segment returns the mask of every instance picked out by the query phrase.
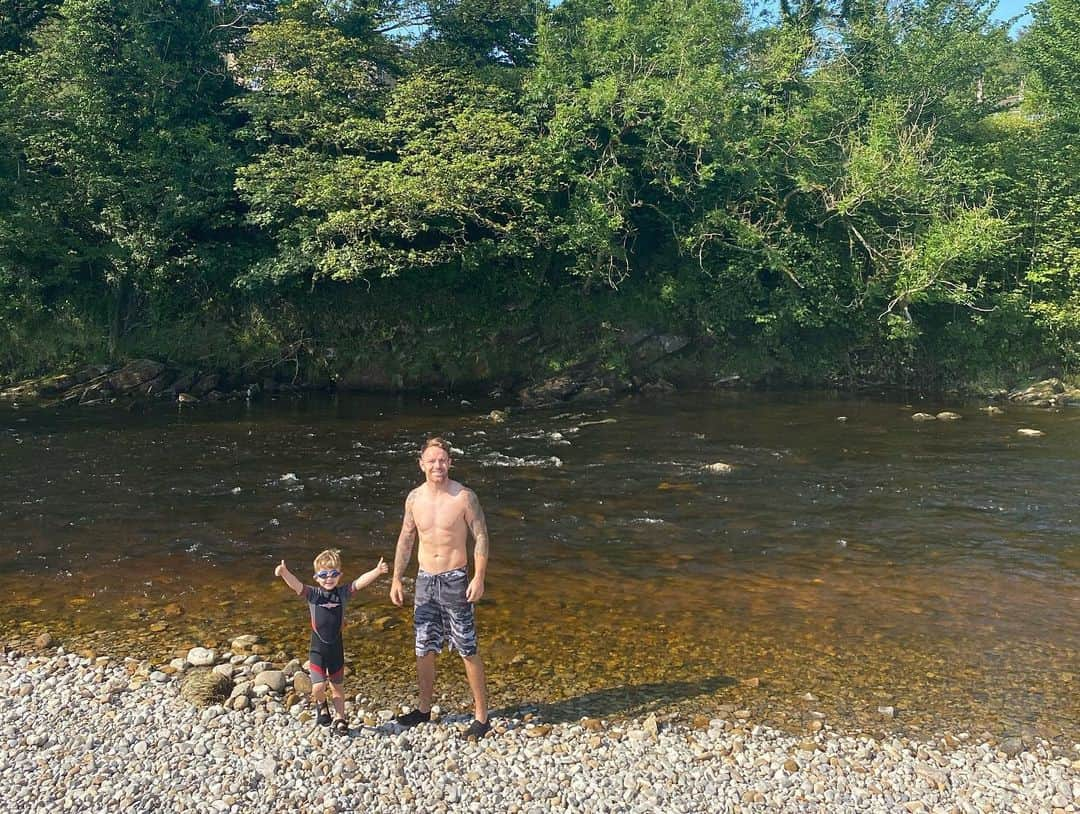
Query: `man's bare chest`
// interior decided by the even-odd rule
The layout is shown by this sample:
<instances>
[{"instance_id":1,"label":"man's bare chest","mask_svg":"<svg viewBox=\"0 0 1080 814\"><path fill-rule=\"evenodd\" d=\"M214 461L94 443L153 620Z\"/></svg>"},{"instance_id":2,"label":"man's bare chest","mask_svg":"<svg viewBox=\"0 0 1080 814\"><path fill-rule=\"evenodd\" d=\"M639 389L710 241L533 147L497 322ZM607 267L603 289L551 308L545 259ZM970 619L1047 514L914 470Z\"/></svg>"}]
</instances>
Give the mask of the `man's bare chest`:
<instances>
[{"instance_id":1,"label":"man's bare chest","mask_svg":"<svg viewBox=\"0 0 1080 814\"><path fill-rule=\"evenodd\" d=\"M421 534L440 531L453 532L465 529L465 501L459 497L446 497L436 500L420 501L413 508L414 519Z\"/></svg>"}]
</instances>

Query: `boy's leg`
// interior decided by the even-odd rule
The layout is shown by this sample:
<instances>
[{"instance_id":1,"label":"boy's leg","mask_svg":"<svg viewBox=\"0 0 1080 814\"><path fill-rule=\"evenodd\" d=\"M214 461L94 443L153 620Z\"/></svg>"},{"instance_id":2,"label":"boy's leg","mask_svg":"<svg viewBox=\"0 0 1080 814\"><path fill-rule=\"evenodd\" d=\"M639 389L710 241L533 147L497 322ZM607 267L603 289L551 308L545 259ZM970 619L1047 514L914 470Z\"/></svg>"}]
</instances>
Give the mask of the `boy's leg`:
<instances>
[{"instance_id":1,"label":"boy's leg","mask_svg":"<svg viewBox=\"0 0 1080 814\"><path fill-rule=\"evenodd\" d=\"M331 722L329 711L326 704L326 687L327 681L324 679L312 684L312 697L316 711L316 724L323 726L328 726Z\"/></svg>"},{"instance_id":2,"label":"boy's leg","mask_svg":"<svg viewBox=\"0 0 1080 814\"><path fill-rule=\"evenodd\" d=\"M430 712L433 702L433 696L436 673L436 658L435 653L427 653L422 656L417 657L417 668L419 695L418 708L424 713Z\"/></svg>"},{"instance_id":3,"label":"boy's leg","mask_svg":"<svg viewBox=\"0 0 1080 814\"><path fill-rule=\"evenodd\" d=\"M335 719L345 719L345 699L343 691L343 682L331 682L330 685L332 697L332 701L335 713Z\"/></svg>"},{"instance_id":4,"label":"boy's leg","mask_svg":"<svg viewBox=\"0 0 1080 814\"><path fill-rule=\"evenodd\" d=\"M475 717L477 721L484 722L488 721L488 714L486 694L486 681L484 665L479 653L469 656L462 656L469 686L474 699Z\"/></svg>"}]
</instances>

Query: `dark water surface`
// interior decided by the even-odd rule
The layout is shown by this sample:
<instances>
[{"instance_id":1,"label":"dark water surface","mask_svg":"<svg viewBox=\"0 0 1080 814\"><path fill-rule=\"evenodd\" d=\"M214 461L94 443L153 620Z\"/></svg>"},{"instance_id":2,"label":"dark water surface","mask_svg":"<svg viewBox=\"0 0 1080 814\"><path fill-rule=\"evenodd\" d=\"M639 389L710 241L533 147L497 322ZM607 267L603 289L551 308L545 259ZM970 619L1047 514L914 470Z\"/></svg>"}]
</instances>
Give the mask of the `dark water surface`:
<instances>
[{"instance_id":1,"label":"dark water surface","mask_svg":"<svg viewBox=\"0 0 1080 814\"><path fill-rule=\"evenodd\" d=\"M636 399L588 410L524 412L496 424L485 415L492 405L437 401L318 397L135 415L119 410L49 411L0 407L0 634L21 641L47 629L72 649L88 645L163 659L192 644L225 644L238 633L261 633L290 655L306 653L305 609L272 572L281 557L303 578L314 553L330 545L342 548L348 577L392 557L404 496L419 480L414 451L427 433L444 433L459 450L452 475L476 490L487 512L493 547L486 596L477 613L495 708L537 704L550 718L749 710L752 717L799 731L823 713L828 725L851 730L1045 735L1063 743L1080 739L1080 535L1076 486L1080 481L1080 413L1014 409L993 417L971 405L866 400L833 396L711 393ZM352 673L349 690L386 704L411 700L411 615L390 605L384 578L353 607L346 641ZM460 665L444 656L439 687L444 708L466 702ZM961 421L917 424L912 412L961 411ZM1018 427L1042 428L1043 438L1020 438ZM735 466L729 475L706 470L717 461Z\"/></svg>"}]
</instances>

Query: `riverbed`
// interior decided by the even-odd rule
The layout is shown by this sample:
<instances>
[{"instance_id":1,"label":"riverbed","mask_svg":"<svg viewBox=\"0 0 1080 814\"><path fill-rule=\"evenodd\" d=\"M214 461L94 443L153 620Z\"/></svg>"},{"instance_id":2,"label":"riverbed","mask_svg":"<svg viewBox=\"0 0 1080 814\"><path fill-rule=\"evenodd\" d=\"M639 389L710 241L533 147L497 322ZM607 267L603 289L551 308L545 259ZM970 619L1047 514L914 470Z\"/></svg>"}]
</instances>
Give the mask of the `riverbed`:
<instances>
[{"instance_id":1,"label":"riverbed","mask_svg":"<svg viewBox=\"0 0 1080 814\"><path fill-rule=\"evenodd\" d=\"M542 709L545 719L741 713L786 731L806 731L818 722L876 736L963 731L1073 743L1080 739L1080 553L1074 486L1080 481L1080 410L1056 412L1007 406L1004 415L990 415L981 404L813 393L706 392L637 397L610 405L489 415L502 404L447 398L302 397L132 413L116 408L56 410L0 405L0 635L27 643L45 629L68 648L131 653L161 663L193 645L221 645L240 633L262 634L283 654L304 655L306 610L272 572L283 557L300 576L321 548L341 547L348 577L392 556L405 495L419 480L414 453L426 434L444 434L457 450L452 475L477 491L487 515L493 548L485 598L477 612L495 710ZM413 693L410 615L390 605L385 577L351 606L346 636L351 688L389 706ZM442 707L468 709L461 667L444 657L439 686ZM915 422L912 413L959 412L959 421ZM1020 428L1042 429L1043 437L1023 437Z\"/></svg>"}]
</instances>

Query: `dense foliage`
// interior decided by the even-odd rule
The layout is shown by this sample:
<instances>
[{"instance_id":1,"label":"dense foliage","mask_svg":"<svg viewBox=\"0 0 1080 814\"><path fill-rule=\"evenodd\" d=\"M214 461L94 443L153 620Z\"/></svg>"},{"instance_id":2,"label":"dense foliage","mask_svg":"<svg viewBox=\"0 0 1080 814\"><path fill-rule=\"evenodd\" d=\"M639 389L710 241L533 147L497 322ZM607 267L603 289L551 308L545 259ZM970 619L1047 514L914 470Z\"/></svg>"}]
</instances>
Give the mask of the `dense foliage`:
<instances>
[{"instance_id":1,"label":"dense foliage","mask_svg":"<svg viewBox=\"0 0 1080 814\"><path fill-rule=\"evenodd\" d=\"M78 363L142 355L251 377L287 367L306 381L370 386L433 385L531 375L584 361L614 369L629 365L626 338L643 329L691 338L683 372L702 379L731 373L805 381L995 382L1042 368L1073 371L1080 360L1080 10L1075 0L1039 0L1018 38L992 19L994 0L787 0L759 7L740 0L436 0L225 2L189 0L2 0L0 24L0 376L9 378Z\"/></svg>"}]
</instances>

